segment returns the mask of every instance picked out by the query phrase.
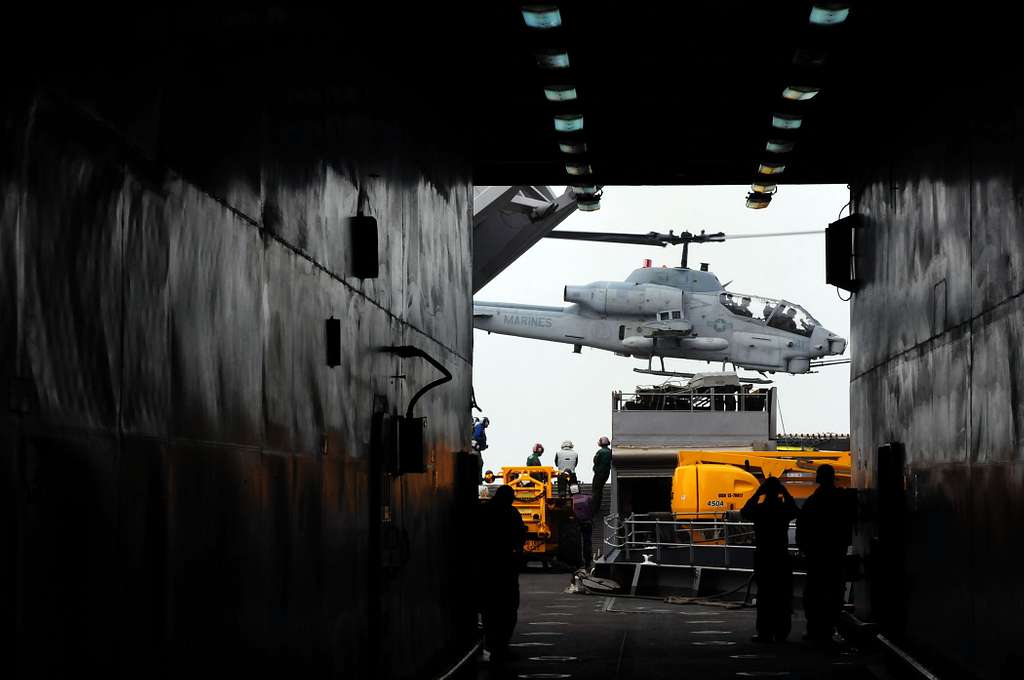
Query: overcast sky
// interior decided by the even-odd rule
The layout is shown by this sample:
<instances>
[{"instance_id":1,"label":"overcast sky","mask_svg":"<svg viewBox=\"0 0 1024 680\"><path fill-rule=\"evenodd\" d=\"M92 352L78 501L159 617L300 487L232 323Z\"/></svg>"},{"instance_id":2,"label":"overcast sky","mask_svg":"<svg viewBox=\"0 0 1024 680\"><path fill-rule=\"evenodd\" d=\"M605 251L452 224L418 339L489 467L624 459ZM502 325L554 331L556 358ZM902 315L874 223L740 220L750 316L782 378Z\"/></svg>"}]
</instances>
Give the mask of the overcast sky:
<instances>
[{"instance_id":1,"label":"overcast sky","mask_svg":"<svg viewBox=\"0 0 1024 680\"><path fill-rule=\"evenodd\" d=\"M633 367L646 367L646 360L618 357L612 353L584 347L582 354L573 354L571 345L511 337L475 330L474 335L474 384L476 400L491 421L483 467L496 471L503 465L523 465L535 441L545 446L544 464L550 464L563 439L573 440L580 455L579 478L589 482L597 437L611 434L611 392L662 382L663 378L633 373ZM599 212L574 212L557 229L641 232L654 231L723 231L728 235L819 229L836 220L850 196L845 185L782 186L767 210L745 209L746 187L606 187ZM690 246L690 267L705 261L729 290L785 299L802 305L827 329L849 339L849 308L824 281L824 235L739 240L731 242ZM623 280L648 257L656 265L678 266L682 248L588 243L543 239L475 295L475 300L564 306L563 285ZM780 405L779 432L849 432L849 365L840 365L803 375L774 374ZM721 365L667 358L666 369L680 371L721 370Z\"/></svg>"}]
</instances>

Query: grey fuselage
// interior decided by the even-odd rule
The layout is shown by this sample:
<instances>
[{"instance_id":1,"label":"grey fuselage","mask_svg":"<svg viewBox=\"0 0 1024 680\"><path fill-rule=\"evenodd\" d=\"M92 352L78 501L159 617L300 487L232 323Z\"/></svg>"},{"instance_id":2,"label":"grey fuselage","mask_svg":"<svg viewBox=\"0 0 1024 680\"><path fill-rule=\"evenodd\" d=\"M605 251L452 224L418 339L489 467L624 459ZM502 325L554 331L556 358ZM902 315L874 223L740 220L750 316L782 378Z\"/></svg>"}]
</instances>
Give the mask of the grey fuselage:
<instances>
[{"instance_id":1,"label":"grey fuselage","mask_svg":"<svg viewBox=\"0 0 1024 680\"><path fill-rule=\"evenodd\" d=\"M732 305L732 294L725 291L712 273L679 268L646 268L634 271L625 282L598 282L578 287L566 286L565 299L576 303L565 307L556 307L484 302L474 302L474 327L488 332L591 347L640 358L661 357L732 363L736 366L760 371L808 372L812 360L843 353L847 341L815 323L803 326L801 332L793 332L733 311L722 303L727 299ZM774 301L776 305L789 306L785 301Z\"/></svg>"}]
</instances>

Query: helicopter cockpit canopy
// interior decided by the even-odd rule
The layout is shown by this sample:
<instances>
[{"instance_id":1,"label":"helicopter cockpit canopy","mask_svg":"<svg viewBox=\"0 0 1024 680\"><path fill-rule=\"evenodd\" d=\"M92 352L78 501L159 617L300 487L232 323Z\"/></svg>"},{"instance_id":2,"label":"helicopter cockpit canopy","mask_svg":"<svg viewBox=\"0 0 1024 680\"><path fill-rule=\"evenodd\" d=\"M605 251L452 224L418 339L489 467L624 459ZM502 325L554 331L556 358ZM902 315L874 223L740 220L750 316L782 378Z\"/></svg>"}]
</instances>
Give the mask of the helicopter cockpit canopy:
<instances>
[{"instance_id":1,"label":"helicopter cockpit canopy","mask_svg":"<svg viewBox=\"0 0 1024 680\"><path fill-rule=\"evenodd\" d=\"M739 293L723 292L720 296L721 303L727 310L736 315L764 323L768 326L807 337L810 337L815 327L821 325L801 306L782 300L776 300L759 296Z\"/></svg>"}]
</instances>

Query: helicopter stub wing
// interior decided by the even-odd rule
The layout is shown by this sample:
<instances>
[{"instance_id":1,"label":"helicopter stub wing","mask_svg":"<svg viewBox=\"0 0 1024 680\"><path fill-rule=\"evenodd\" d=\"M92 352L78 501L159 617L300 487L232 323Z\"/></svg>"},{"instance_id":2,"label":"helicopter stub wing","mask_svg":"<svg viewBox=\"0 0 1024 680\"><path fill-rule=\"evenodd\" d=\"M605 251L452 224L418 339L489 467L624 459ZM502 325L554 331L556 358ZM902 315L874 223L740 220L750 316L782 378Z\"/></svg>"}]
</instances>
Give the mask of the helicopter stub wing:
<instances>
[{"instance_id":1,"label":"helicopter stub wing","mask_svg":"<svg viewBox=\"0 0 1024 680\"><path fill-rule=\"evenodd\" d=\"M674 320L670 321L650 321L642 323L639 327L644 337L686 337L691 334L693 327L689 321L683 320Z\"/></svg>"}]
</instances>

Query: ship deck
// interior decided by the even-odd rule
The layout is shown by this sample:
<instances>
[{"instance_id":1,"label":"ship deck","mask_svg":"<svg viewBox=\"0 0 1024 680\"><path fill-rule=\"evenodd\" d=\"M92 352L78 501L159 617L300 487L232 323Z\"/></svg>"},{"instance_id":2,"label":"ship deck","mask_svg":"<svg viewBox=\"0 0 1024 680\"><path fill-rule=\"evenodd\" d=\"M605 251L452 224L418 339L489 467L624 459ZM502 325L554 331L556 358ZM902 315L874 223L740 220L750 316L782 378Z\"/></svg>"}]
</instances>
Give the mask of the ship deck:
<instances>
[{"instance_id":1,"label":"ship deck","mask_svg":"<svg viewBox=\"0 0 1024 680\"><path fill-rule=\"evenodd\" d=\"M518 623L512 640L514 657L505 663L481 662L466 677L482 680L513 678L571 678L575 680L644 678L701 678L774 677L812 679L886 678L881 657L843 644L830 651L809 647L800 641L805 626L801 612L795 612L790 643L765 645L753 642L755 611L752 607L728 608L722 606L676 605L657 599L572 594L564 592L570 581L571 574L525 573L520 576L521 600Z\"/></svg>"}]
</instances>

